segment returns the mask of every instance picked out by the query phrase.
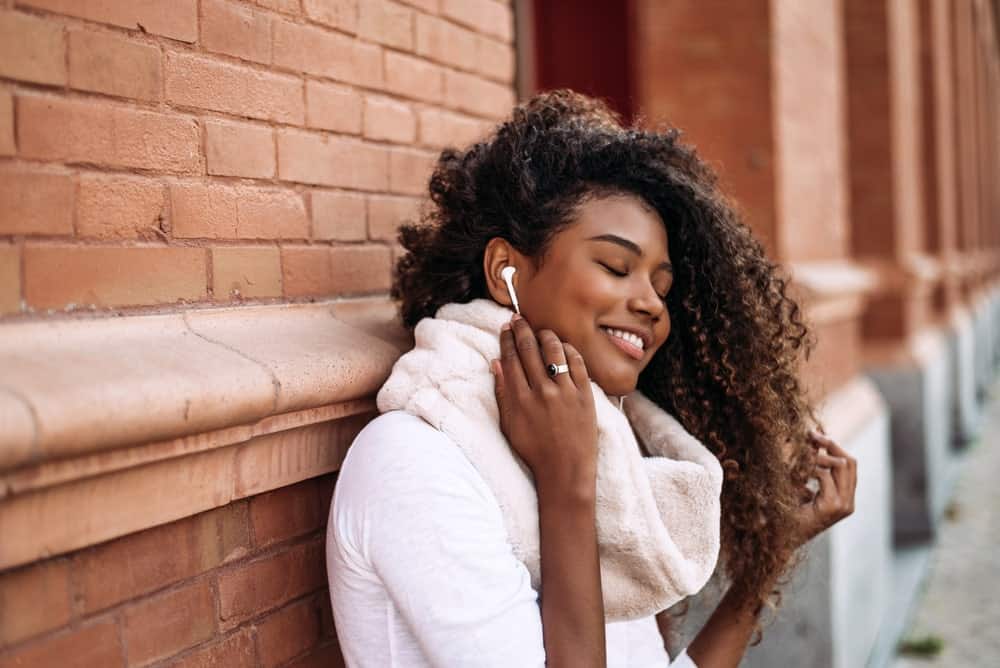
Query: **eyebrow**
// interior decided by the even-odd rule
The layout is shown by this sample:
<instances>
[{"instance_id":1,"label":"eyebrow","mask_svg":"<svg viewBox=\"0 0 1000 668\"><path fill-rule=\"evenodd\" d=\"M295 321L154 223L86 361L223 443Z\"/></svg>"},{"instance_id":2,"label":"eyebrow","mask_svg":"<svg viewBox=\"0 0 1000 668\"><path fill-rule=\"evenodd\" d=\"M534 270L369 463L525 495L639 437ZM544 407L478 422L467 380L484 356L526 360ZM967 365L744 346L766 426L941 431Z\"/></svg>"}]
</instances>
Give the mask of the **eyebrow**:
<instances>
[{"instance_id":1,"label":"eyebrow","mask_svg":"<svg viewBox=\"0 0 1000 668\"><path fill-rule=\"evenodd\" d=\"M622 237L612 234L603 234L591 237L586 240L593 241L604 241L614 243L642 257L643 253L642 249L635 243ZM657 269L664 268L673 273L671 262L664 262L657 266Z\"/></svg>"}]
</instances>

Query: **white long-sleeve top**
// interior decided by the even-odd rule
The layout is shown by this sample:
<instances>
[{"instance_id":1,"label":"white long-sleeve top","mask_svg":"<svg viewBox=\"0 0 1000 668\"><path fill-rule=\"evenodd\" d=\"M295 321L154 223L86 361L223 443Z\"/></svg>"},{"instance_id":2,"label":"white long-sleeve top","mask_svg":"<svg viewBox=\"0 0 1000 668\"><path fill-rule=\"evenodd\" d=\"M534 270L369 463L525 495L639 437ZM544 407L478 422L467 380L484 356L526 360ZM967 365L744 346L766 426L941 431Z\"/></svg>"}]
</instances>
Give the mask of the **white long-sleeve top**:
<instances>
[{"instance_id":1,"label":"white long-sleeve top","mask_svg":"<svg viewBox=\"0 0 1000 668\"><path fill-rule=\"evenodd\" d=\"M330 594L338 639L347 665L352 668L420 668L430 666L449 668L526 668L545 665L541 613L528 571L512 552L498 502L488 486L454 441L419 418L400 411L390 411L370 421L354 440L338 476L329 518L326 552ZM697 668L684 651L670 662L653 616L606 625L608 668Z\"/></svg>"}]
</instances>

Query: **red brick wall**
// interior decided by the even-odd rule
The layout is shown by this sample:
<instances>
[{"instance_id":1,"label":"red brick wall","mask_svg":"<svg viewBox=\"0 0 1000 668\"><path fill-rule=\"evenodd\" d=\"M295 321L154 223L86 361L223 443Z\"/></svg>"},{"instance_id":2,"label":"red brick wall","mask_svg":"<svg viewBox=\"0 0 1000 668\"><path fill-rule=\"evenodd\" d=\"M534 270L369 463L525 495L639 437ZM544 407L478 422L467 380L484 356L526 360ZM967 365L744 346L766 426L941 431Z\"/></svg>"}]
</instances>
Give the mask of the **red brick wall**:
<instances>
[{"instance_id":1,"label":"red brick wall","mask_svg":"<svg viewBox=\"0 0 1000 668\"><path fill-rule=\"evenodd\" d=\"M185 667L240 666L342 666L330 610L324 562L324 530L334 482L331 474L63 556L0 574L0 668L19 666L103 667L136 666L164 663Z\"/></svg>"},{"instance_id":2,"label":"red brick wall","mask_svg":"<svg viewBox=\"0 0 1000 668\"><path fill-rule=\"evenodd\" d=\"M388 291L396 225L415 212L435 154L445 145L467 143L508 113L513 100L512 9L501 0L0 0L0 317L63 310L171 305L376 294Z\"/></svg>"}]
</instances>

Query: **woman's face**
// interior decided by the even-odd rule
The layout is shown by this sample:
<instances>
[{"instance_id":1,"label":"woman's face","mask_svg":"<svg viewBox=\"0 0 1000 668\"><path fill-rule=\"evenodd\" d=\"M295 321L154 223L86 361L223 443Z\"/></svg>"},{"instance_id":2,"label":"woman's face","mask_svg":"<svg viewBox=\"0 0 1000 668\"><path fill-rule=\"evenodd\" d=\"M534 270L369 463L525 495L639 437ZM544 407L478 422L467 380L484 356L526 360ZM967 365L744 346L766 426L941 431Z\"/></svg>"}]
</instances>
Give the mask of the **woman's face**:
<instances>
[{"instance_id":1,"label":"woman's face","mask_svg":"<svg viewBox=\"0 0 1000 668\"><path fill-rule=\"evenodd\" d=\"M637 197L628 194L587 198L578 208L574 221L554 237L542 267L536 271L516 250L512 258L517 268L514 281L522 314L535 331L548 328L577 348L585 360L590 377L609 395L624 395L635 389L639 375L668 336L671 326L664 299L673 282L666 229L658 214ZM635 336L622 336L622 329L643 339L637 348ZM505 305L511 303L501 283Z\"/></svg>"}]
</instances>

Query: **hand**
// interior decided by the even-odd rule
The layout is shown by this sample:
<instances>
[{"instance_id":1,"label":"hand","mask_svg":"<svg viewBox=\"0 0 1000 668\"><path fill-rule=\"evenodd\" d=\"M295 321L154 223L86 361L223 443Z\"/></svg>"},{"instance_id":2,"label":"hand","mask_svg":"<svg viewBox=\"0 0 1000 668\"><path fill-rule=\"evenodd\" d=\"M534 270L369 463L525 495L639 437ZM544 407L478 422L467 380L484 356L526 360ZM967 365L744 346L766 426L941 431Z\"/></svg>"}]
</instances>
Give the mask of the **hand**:
<instances>
[{"instance_id":1,"label":"hand","mask_svg":"<svg viewBox=\"0 0 1000 668\"><path fill-rule=\"evenodd\" d=\"M824 435L814 431L809 431L810 444L817 449L814 475L819 483L819 489L812 499L801 506L797 514L800 542L803 544L842 519L853 513L857 475L857 462L839 445Z\"/></svg>"},{"instance_id":2,"label":"hand","mask_svg":"<svg viewBox=\"0 0 1000 668\"><path fill-rule=\"evenodd\" d=\"M516 315L506 324L500 333L501 360L491 360L501 428L512 448L525 462L535 477L537 487L593 495L596 478L597 430L594 401L586 366L580 353L569 343L564 343L549 329L540 330L537 337L523 316ZM550 377L544 368L549 363L568 364L569 372Z\"/></svg>"}]
</instances>

